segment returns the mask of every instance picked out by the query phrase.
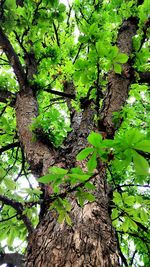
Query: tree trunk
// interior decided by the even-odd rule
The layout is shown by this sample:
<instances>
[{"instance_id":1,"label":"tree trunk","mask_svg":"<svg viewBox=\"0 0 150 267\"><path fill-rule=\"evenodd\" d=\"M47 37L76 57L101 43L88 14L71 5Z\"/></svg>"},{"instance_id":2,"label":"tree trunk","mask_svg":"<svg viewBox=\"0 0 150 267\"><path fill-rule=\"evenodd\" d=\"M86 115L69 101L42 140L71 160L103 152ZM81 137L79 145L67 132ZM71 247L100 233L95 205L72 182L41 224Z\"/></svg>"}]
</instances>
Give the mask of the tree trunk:
<instances>
[{"instance_id":1,"label":"tree trunk","mask_svg":"<svg viewBox=\"0 0 150 267\"><path fill-rule=\"evenodd\" d=\"M120 266L118 260L117 243L111 221L108 212L108 192L105 180L105 168L101 167L100 175L96 177L94 182L97 188L95 192L96 198L96 202L85 204L83 208L79 207L73 196L71 196L73 208L71 212L72 226L69 226L64 223L60 224L57 221L57 215L54 211L48 212L29 239L28 253L26 267L74 267L98 267L102 266L103 267Z\"/></svg>"},{"instance_id":2,"label":"tree trunk","mask_svg":"<svg viewBox=\"0 0 150 267\"><path fill-rule=\"evenodd\" d=\"M39 224L33 232L28 238L28 246L26 256L26 267L90 267L115 267L120 266L118 254L117 243L109 214L109 192L106 180L106 169L105 165L99 162L97 170L99 174L92 180L96 187L94 193L96 197L96 201L92 203L86 203L83 208L79 206L75 198L74 193L70 194L69 199L73 207L70 214L72 221L72 227L64 223L59 224L57 221L57 214L54 210L50 211L45 209L41 217ZM87 143L86 138L92 130L100 130L105 131L107 136L113 138L115 129L112 120L112 115L114 111L119 111L124 104L127 98L129 87L132 81L129 62L123 65L124 76L109 73L109 84L101 114L101 128L98 129L94 122L94 117L97 112L97 107L93 100L89 100L83 108L82 112L78 113L74 111L72 118L72 131L68 136L64 144L64 148L55 150L53 146L49 147L39 140L34 140L30 128L33 118L37 116L37 101L30 91L28 93L24 92L18 94L16 104L16 114L19 137L23 147L28 161L34 174L38 176L45 174L48 168L54 164L69 169L80 164L84 167L84 163L76 163L76 156L80 150L86 147ZM136 23L133 19L129 19L120 31L118 39L118 44L120 51L130 54L132 50L132 38L136 31ZM72 85L69 87L65 86L68 94L70 89L72 94ZM71 109L71 103L68 101L68 108Z\"/></svg>"},{"instance_id":3,"label":"tree trunk","mask_svg":"<svg viewBox=\"0 0 150 267\"><path fill-rule=\"evenodd\" d=\"M92 180L96 187L95 194L96 198L96 202L92 203L88 203L82 208L78 205L73 194L69 199L73 207L71 212L72 226L69 226L65 223L59 224L57 221L57 215L55 211L48 211L41 220L38 226L35 230L29 237L26 266L30 267L63 266L105 266L119 266L117 248L117 243L108 212L108 207L109 201L106 180L105 166L99 163L99 174ZM65 148L56 152L53 151L53 148L48 149L47 146L40 141L34 140L30 128L33 119L37 114L37 103L32 94L23 93L18 95L16 103L16 114L18 127L18 131L23 147L26 152L27 159L34 173L38 176L44 174L48 167L55 163L69 169L70 168L75 165L75 158L78 152L88 144L86 138L91 131L91 130L95 130L94 119L95 111L91 108L94 103L89 103L82 113L75 112L72 122L73 131L69 135L65 143ZM69 148L70 152L67 152Z\"/></svg>"}]
</instances>

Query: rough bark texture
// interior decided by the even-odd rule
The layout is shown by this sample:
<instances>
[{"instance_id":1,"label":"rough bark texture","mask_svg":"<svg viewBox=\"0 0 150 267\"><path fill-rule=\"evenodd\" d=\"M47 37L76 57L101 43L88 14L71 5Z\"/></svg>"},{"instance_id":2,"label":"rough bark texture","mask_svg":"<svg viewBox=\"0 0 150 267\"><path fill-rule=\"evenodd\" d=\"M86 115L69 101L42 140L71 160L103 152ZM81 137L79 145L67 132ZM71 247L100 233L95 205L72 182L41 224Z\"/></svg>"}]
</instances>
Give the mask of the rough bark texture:
<instances>
[{"instance_id":1,"label":"rough bark texture","mask_svg":"<svg viewBox=\"0 0 150 267\"><path fill-rule=\"evenodd\" d=\"M95 193L97 201L93 203L87 203L83 209L79 207L74 199L74 196L71 197L73 206L71 213L72 222L73 222L72 226L68 226L64 223L60 224L57 221L57 215L53 212L49 212L41 222L29 240L28 255L26 266L31 267L35 266L38 267L82 267L80 266L89 267L96 267L100 266L104 267L119 266L116 239L114 235L114 230L112 229L111 222L108 212L108 204L107 189L105 183L105 171L102 166L100 174L95 178L95 182L97 189Z\"/></svg>"},{"instance_id":2,"label":"rough bark texture","mask_svg":"<svg viewBox=\"0 0 150 267\"><path fill-rule=\"evenodd\" d=\"M96 202L86 204L83 209L79 207L75 199L74 194L72 194L69 198L72 204L71 218L73 223L70 227L64 223L60 224L57 221L57 216L56 211L48 212L39 224L37 228L29 238L26 267L46 267L50 266L53 267L62 266L67 267L72 266L76 267L85 266L110 266L119 266L117 248L117 243L112 226L108 211L108 192L106 182L105 166L99 165L99 174L93 181L96 186L95 194L96 198ZM57 164L61 164L61 166L69 168L73 167L75 163L75 157L79 151L87 145L87 141L86 138L91 131L95 129L94 118L95 111L92 103L89 103L81 113L74 113L72 121L73 130L69 135L65 143L63 150L59 151L59 154L56 159Z\"/></svg>"},{"instance_id":3,"label":"rough bark texture","mask_svg":"<svg viewBox=\"0 0 150 267\"><path fill-rule=\"evenodd\" d=\"M27 160L31 167L32 172L37 176L46 174L48 167L55 163L55 156L53 148L49 147L48 147L38 140L34 140L33 134L30 127L32 123L34 118L38 116L38 110L36 98L32 95L32 91L28 93L21 92L17 97L16 104L16 117L18 132L20 140L21 143L25 152Z\"/></svg>"},{"instance_id":4,"label":"rough bark texture","mask_svg":"<svg viewBox=\"0 0 150 267\"><path fill-rule=\"evenodd\" d=\"M128 95L129 87L134 78L132 68L130 64L130 59L128 62L122 65L122 72L120 76L118 73L118 75L111 71L108 75L108 86L103 104L103 107L100 114L101 120L101 125L103 126L103 130L106 131L107 135L111 137L113 137L115 129L114 124L112 119L114 111L115 112L117 112L121 110L121 109L124 105L127 99ZM121 53L126 53L129 57L132 51L132 38L136 33L137 26L137 22L135 18L131 18L126 21L125 21L120 29L118 37L118 41L117 44L119 48Z\"/></svg>"}]
</instances>

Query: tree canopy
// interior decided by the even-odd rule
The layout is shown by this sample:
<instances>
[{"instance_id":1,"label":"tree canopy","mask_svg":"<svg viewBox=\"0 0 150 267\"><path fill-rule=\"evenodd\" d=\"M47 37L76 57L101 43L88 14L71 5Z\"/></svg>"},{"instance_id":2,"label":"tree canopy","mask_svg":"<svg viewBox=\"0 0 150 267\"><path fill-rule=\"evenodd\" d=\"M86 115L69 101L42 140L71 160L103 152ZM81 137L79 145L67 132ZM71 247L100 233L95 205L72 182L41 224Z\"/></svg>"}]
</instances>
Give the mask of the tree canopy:
<instances>
[{"instance_id":1,"label":"tree canopy","mask_svg":"<svg viewBox=\"0 0 150 267\"><path fill-rule=\"evenodd\" d=\"M5 260L5 256L24 254L28 242L27 235L38 225L42 211L43 188L47 187L46 208L57 212L58 216L57 220L60 224L64 222L71 227L73 223L70 213L72 209L70 197L72 192L79 206L83 207L85 203L96 201L94 177L98 174L99 163L101 172L105 168L107 181L110 186L110 216L115 229L122 266L149 266L150 240L149 225L150 221L149 214L150 197L149 188L150 169L149 165L150 159L150 94L149 87L150 83L149 46L149 13L150 4L148 0L141 1L135 0L76 0L63 3L57 0L0 0L0 151L1 157L0 172L0 264L11 264L11 259ZM43 164L35 163L30 144L38 141L47 147L53 156L48 161L49 166L48 171L42 170ZM78 124L85 111L85 107L91 107L87 115L93 117L94 128L86 128L83 120L78 129ZM33 110L25 110L25 105L22 99L22 110L19 106L22 92L28 93L28 102ZM78 149L74 148L74 153L76 160L70 156L69 143L78 139ZM19 116L26 116L27 131L22 133L23 125ZM62 159L61 164L52 160L58 156L57 151L61 151ZM64 152L72 164L67 166L63 161ZM33 113L32 123L29 123L29 113ZM33 106L36 98L38 107ZM46 149L42 157L48 153ZM30 97L30 89L33 95ZM30 145L30 151L26 151ZM78 135L79 130L82 134Z\"/></svg>"}]
</instances>

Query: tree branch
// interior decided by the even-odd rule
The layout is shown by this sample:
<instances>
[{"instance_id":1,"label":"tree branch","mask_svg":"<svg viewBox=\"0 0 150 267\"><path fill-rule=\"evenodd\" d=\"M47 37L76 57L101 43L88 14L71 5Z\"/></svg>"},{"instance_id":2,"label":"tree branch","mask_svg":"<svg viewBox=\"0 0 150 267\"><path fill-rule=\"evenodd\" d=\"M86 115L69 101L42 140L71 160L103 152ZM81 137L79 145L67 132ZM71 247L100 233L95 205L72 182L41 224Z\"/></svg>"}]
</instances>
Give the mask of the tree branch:
<instances>
[{"instance_id":1,"label":"tree branch","mask_svg":"<svg viewBox=\"0 0 150 267\"><path fill-rule=\"evenodd\" d=\"M73 65L75 63L78 57L83 46L83 43L81 43L79 47L76 55L73 61Z\"/></svg>"},{"instance_id":2,"label":"tree branch","mask_svg":"<svg viewBox=\"0 0 150 267\"><path fill-rule=\"evenodd\" d=\"M0 46L5 53L9 61L9 62L13 69L16 76L21 89L25 91L27 83L26 82L25 72L24 71L17 54L15 52L10 42L7 37L3 31L1 27L0 28Z\"/></svg>"},{"instance_id":3,"label":"tree branch","mask_svg":"<svg viewBox=\"0 0 150 267\"><path fill-rule=\"evenodd\" d=\"M13 215L12 216L5 219L1 219L0 222L0 223L4 223L3 222L11 220L11 219L16 217L17 215L17 213Z\"/></svg>"},{"instance_id":4,"label":"tree branch","mask_svg":"<svg viewBox=\"0 0 150 267\"><path fill-rule=\"evenodd\" d=\"M13 267L22 267L24 266L23 262L24 258L24 256L18 253L0 253L0 265L5 264L9 265Z\"/></svg>"},{"instance_id":5,"label":"tree branch","mask_svg":"<svg viewBox=\"0 0 150 267\"><path fill-rule=\"evenodd\" d=\"M119 252L122 262L125 266L129 266L128 265L127 261L124 255L121 250L120 245L120 243L119 238L117 232L116 235L118 246Z\"/></svg>"},{"instance_id":6,"label":"tree branch","mask_svg":"<svg viewBox=\"0 0 150 267\"><path fill-rule=\"evenodd\" d=\"M18 215L20 215L20 217L23 221L29 233L32 233L33 231L33 227L30 220L29 219L24 213L24 209L23 204L14 200L8 198L8 197L1 195L0 196L0 201L1 201L6 205L8 205L12 207L16 210Z\"/></svg>"},{"instance_id":7,"label":"tree branch","mask_svg":"<svg viewBox=\"0 0 150 267\"><path fill-rule=\"evenodd\" d=\"M60 47L60 44L57 30L55 23L53 21L53 25L55 34L58 47Z\"/></svg>"},{"instance_id":8,"label":"tree branch","mask_svg":"<svg viewBox=\"0 0 150 267\"><path fill-rule=\"evenodd\" d=\"M6 144L8 145L2 147L1 149L0 147L0 155L4 152L8 150L19 146L20 144L20 142L18 141L10 144Z\"/></svg>"},{"instance_id":9,"label":"tree branch","mask_svg":"<svg viewBox=\"0 0 150 267\"><path fill-rule=\"evenodd\" d=\"M150 188L150 185L146 185L134 184L126 184L122 185L118 185L112 190L114 191L123 187L139 187Z\"/></svg>"},{"instance_id":10,"label":"tree branch","mask_svg":"<svg viewBox=\"0 0 150 267\"><path fill-rule=\"evenodd\" d=\"M137 251L136 249L133 253L130 263L130 266L132 266L135 256L137 252Z\"/></svg>"},{"instance_id":11,"label":"tree branch","mask_svg":"<svg viewBox=\"0 0 150 267\"><path fill-rule=\"evenodd\" d=\"M75 99L75 94L69 94L67 93L54 90L52 89L47 88L43 89L43 90L49 93L57 95L68 98L73 99Z\"/></svg>"}]
</instances>

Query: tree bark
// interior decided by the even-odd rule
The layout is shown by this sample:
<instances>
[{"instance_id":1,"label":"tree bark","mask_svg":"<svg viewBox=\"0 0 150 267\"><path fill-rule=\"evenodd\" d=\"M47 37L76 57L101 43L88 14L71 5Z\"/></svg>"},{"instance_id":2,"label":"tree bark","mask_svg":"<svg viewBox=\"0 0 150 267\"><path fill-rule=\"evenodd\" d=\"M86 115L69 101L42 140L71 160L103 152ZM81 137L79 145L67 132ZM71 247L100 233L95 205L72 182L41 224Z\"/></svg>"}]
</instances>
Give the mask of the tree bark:
<instances>
[{"instance_id":1,"label":"tree bark","mask_svg":"<svg viewBox=\"0 0 150 267\"><path fill-rule=\"evenodd\" d=\"M34 232L29 238L26 267L34 267L32 266L40 267L49 267L47 266L55 267L60 266L58 267L102 266L106 267L107 266L119 266L117 247L117 243L108 210L109 203L108 192L106 181L106 170L103 164L100 163L98 168L99 174L92 180L96 187L95 193L96 201L92 203L87 203L82 209L76 202L74 194L69 195L69 200L73 207L70 214L72 221L72 226L69 226L65 223L59 224L57 221L57 215L55 211L48 211L37 227ZM68 137L65 143L67 152L68 148L68 145L71 152L65 153L65 149L59 152L57 158L56 162L64 167L70 168L76 165L75 161L75 157L79 151L87 145L86 138L91 131L95 129L94 118L95 111L91 109L92 103L87 106L83 112L74 114L74 118L72 122L73 131Z\"/></svg>"},{"instance_id":2,"label":"tree bark","mask_svg":"<svg viewBox=\"0 0 150 267\"><path fill-rule=\"evenodd\" d=\"M71 212L72 226L69 226L64 223L60 224L57 221L57 216L54 211L48 212L29 239L28 253L26 266L31 267L35 266L38 267L78 267L85 266L83 267L91 266L95 267L101 266L103 267L120 266L118 260L117 244L114 232L108 212L108 194L105 181L105 169L101 168L100 175L97 176L94 181L96 188L95 194L96 198L96 202L85 204L83 208L80 208L75 200L73 194L71 197L73 208Z\"/></svg>"},{"instance_id":3,"label":"tree bark","mask_svg":"<svg viewBox=\"0 0 150 267\"><path fill-rule=\"evenodd\" d=\"M64 223L59 224L57 221L57 216L56 212L47 210L43 215L36 229L29 235L25 266L30 267L112 267L120 266L118 253L117 242L109 213L109 192L106 180L106 167L100 161L97 168L99 174L92 180L96 187L94 193L96 197L96 201L92 203L86 203L82 209L76 201L74 193L70 194L69 199L73 205L70 214L73 223L71 227ZM97 114L97 108L91 99L80 113L74 112L72 116L72 131L68 136L64 144L64 148L56 151L53 146L49 147L39 140L33 140L33 135L30 128L33 118L37 117L38 111L37 102L31 91L23 91L17 95L16 106L16 115L19 138L25 152L27 160L31 167L33 173L37 176L45 174L50 166L56 164L62 167L69 169L77 164L84 167L84 163L76 163L76 156L80 150L86 147L87 143L86 139L89 133L98 129L94 122L94 115ZM132 81L130 70L130 64L126 63L123 67L124 74L118 75L111 72L108 77L109 86L108 91L104 100L103 110L101 111L103 127L109 137L113 138L115 129L112 120L112 115L114 111L119 111L127 99L129 87ZM130 18L123 26L119 33L118 44L120 51L130 54L132 50L132 38L136 31L136 22ZM68 105L70 109L70 101Z\"/></svg>"}]
</instances>

